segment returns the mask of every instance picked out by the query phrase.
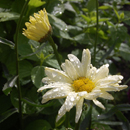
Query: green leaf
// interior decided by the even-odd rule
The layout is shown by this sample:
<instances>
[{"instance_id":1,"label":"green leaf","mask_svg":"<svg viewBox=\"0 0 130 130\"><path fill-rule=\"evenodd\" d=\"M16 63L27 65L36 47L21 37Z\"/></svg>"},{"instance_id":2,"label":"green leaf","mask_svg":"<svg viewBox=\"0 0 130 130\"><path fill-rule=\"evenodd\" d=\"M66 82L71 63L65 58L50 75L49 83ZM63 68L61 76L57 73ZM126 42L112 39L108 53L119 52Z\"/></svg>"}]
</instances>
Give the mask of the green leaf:
<instances>
[{"instance_id":1,"label":"green leaf","mask_svg":"<svg viewBox=\"0 0 130 130\"><path fill-rule=\"evenodd\" d=\"M120 17L117 10L114 8L114 11L118 19L120 19Z\"/></svg>"},{"instance_id":2,"label":"green leaf","mask_svg":"<svg viewBox=\"0 0 130 130\"><path fill-rule=\"evenodd\" d=\"M58 127L64 122L66 118L66 113L65 115L61 117L61 119L57 122L55 124L56 127Z\"/></svg>"},{"instance_id":3,"label":"green leaf","mask_svg":"<svg viewBox=\"0 0 130 130\"><path fill-rule=\"evenodd\" d=\"M4 85L3 89L1 90L6 94L4 95L8 95L12 89L13 86L15 86L16 81L18 77L19 76L13 76L12 78L7 81Z\"/></svg>"},{"instance_id":4,"label":"green leaf","mask_svg":"<svg viewBox=\"0 0 130 130\"><path fill-rule=\"evenodd\" d=\"M85 117L81 123L80 128L80 130L91 129L89 128L90 126L91 120L92 116L91 118L92 112L92 106L89 106L87 109L87 111L85 115Z\"/></svg>"},{"instance_id":5,"label":"green leaf","mask_svg":"<svg viewBox=\"0 0 130 130\"><path fill-rule=\"evenodd\" d=\"M38 61L38 59L34 54L33 56L33 52L31 46L32 44L36 46L36 47L40 45L37 45L37 42L36 42L32 40L27 39L24 35L20 34L19 33L18 42L18 52L21 57L20 56L20 60L24 59L25 58L35 61Z\"/></svg>"},{"instance_id":6,"label":"green leaf","mask_svg":"<svg viewBox=\"0 0 130 130\"><path fill-rule=\"evenodd\" d=\"M117 118L121 121L123 122L122 129L125 130L130 130L130 126L129 122L125 116L124 117L123 113L118 110L117 109L116 114Z\"/></svg>"},{"instance_id":7,"label":"green leaf","mask_svg":"<svg viewBox=\"0 0 130 130\"><path fill-rule=\"evenodd\" d=\"M69 36L68 32L67 25L64 21L60 20L62 19L57 18L54 16L50 14L47 16L49 16L49 20L51 24L53 27L53 34L58 37L60 37L71 40L73 39Z\"/></svg>"},{"instance_id":8,"label":"green leaf","mask_svg":"<svg viewBox=\"0 0 130 130\"><path fill-rule=\"evenodd\" d=\"M31 63L25 60L21 61L19 63L19 76L20 78L24 78L31 75L31 72L33 67Z\"/></svg>"},{"instance_id":9,"label":"green leaf","mask_svg":"<svg viewBox=\"0 0 130 130\"><path fill-rule=\"evenodd\" d=\"M128 111L129 110L130 112L130 104L119 104L121 105L117 105L118 110L123 111Z\"/></svg>"},{"instance_id":10,"label":"green leaf","mask_svg":"<svg viewBox=\"0 0 130 130\"><path fill-rule=\"evenodd\" d=\"M119 51L120 56L124 57L122 58L128 61L130 61L130 47L126 44L122 43L120 46Z\"/></svg>"},{"instance_id":11,"label":"green leaf","mask_svg":"<svg viewBox=\"0 0 130 130\"><path fill-rule=\"evenodd\" d=\"M53 105L53 101L48 103L44 105L40 105L35 103L29 99L27 98L22 98L22 102L23 101L28 104L32 106L39 107L49 107Z\"/></svg>"},{"instance_id":12,"label":"green leaf","mask_svg":"<svg viewBox=\"0 0 130 130\"><path fill-rule=\"evenodd\" d=\"M1 114L11 108L12 106L10 99L10 97L5 95L6 94L1 94L0 97L0 104L2 104L2 107L0 107L0 114ZM6 103L5 104L5 102L6 102Z\"/></svg>"},{"instance_id":13,"label":"green leaf","mask_svg":"<svg viewBox=\"0 0 130 130\"><path fill-rule=\"evenodd\" d=\"M24 88L22 87L21 89L22 97L26 97L25 99L30 99L28 100L24 100L24 98L22 99L25 101L22 101L22 113L27 114L31 114L36 113L42 110L43 108L44 107L40 107L34 106L34 104L41 105L39 101L38 96L37 88L33 86L30 87L32 88ZM11 93L11 100L12 104L15 108L19 108L19 99L18 90L15 88L14 87ZM31 103L32 102L34 103Z\"/></svg>"},{"instance_id":14,"label":"green leaf","mask_svg":"<svg viewBox=\"0 0 130 130\"><path fill-rule=\"evenodd\" d=\"M29 124L28 125L25 129L26 130L50 130L51 129L51 125L45 120L36 120L34 121Z\"/></svg>"},{"instance_id":15,"label":"green leaf","mask_svg":"<svg viewBox=\"0 0 130 130\"><path fill-rule=\"evenodd\" d=\"M91 21L92 20L88 17L84 15L82 15L80 16L88 22L86 23L90 23Z\"/></svg>"},{"instance_id":16,"label":"green leaf","mask_svg":"<svg viewBox=\"0 0 130 130\"><path fill-rule=\"evenodd\" d=\"M117 125L122 125L124 123L120 122L110 121L99 121L97 122L105 125L114 125L112 126Z\"/></svg>"},{"instance_id":17,"label":"green leaf","mask_svg":"<svg viewBox=\"0 0 130 130\"><path fill-rule=\"evenodd\" d=\"M51 0L47 3L48 5L46 9L50 14L57 16L61 15L64 11L65 10L65 6L62 1L56 0Z\"/></svg>"},{"instance_id":18,"label":"green leaf","mask_svg":"<svg viewBox=\"0 0 130 130\"><path fill-rule=\"evenodd\" d=\"M37 66L33 68L31 74L31 78L34 85L38 88L39 88L43 85L42 82L42 78L46 77L45 76L45 71L43 66Z\"/></svg>"},{"instance_id":19,"label":"green leaf","mask_svg":"<svg viewBox=\"0 0 130 130\"><path fill-rule=\"evenodd\" d=\"M97 130L95 129L104 130L115 130L113 129L108 125L96 122L92 122L92 129L93 129Z\"/></svg>"},{"instance_id":20,"label":"green leaf","mask_svg":"<svg viewBox=\"0 0 130 130\"><path fill-rule=\"evenodd\" d=\"M104 6L100 6L98 9L104 10L112 8L111 6L107 5L102 5Z\"/></svg>"},{"instance_id":21,"label":"green leaf","mask_svg":"<svg viewBox=\"0 0 130 130\"><path fill-rule=\"evenodd\" d=\"M12 12L0 12L0 22L2 22L12 20L18 19L20 15L18 13Z\"/></svg>"},{"instance_id":22,"label":"green leaf","mask_svg":"<svg viewBox=\"0 0 130 130\"><path fill-rule=\"evenodd\" d=\"M96 0L89 0L87 4L87 8L89 12L91 12L95 10L96 8Z\"/></svg>"},{"instance_id":23,"label":"green leaf","mask_svg":"<svg viewBox=\"0 0 130 130\"><path fill-rule=\"evenodd\" d=\"M12 108L14 109L11 109L7 111L1 115L0 116L0 123L7 119L9 117L13 114L19 111L18 110L17 108Z\"/></svg>"},{"instance_id":24,"label":"green leaf","mask_svg":"<svg viewBox=\"0 0 130 130\"><path fill-rule=\"evenodd\" d=\"M64 1L76 2L83 2L83 0L66 0Z\"/></svg>"},{"instance_id":25,"label":"green leaf","mask_svg":"<svg viewBox=\"0 0 130 130\"><path fill-rule=\"evenodd\" d=\"M97 118L100 119L106 119L114 115L116 112L116 111L120 110L118 111L123 111L130 110L130 105L128 104L123 104L119 105L112 107L109 111L104 114L98 116Z\"/></svg>"},{"instance_id":26,"label":"green leaf","mask_svg":"<svg viewBox=\"0 0 130 130\"><path fill-rule=\"evenodd\" d=\"M15 44L11 41L8 40L1 37L0 38L0 43L7 45L14 49Z\"/></svg>"},{"instance_id":27,"label":"green leaf","mask_svg":"<svg viewBox=\"0 0 130 130\"><path fill-rule=\"evenodd\" d=\"M130 11L124 11L124 17L123 21L125 24L130 25Z\"/></svg>"},{"instance_id":28,"label":"green leaf","mask_svg":"<svg viewBox=\"0 0 130 130\"><path fill-rule=\"evenodd\" d=\"M37 7L39 7L45 4L46 2L45 1L37 0L30 0L28 4L28 5L36 8Z\"/></svg>"},{"instance_id":29,"label":"green leaf","mask_svg":"<svg viewBox=\"0 0 130 130\"><path fill-rule=\"evenodd\" d=\"M56 59L50 59L46 60L46 63L50 66L54 68L60 69L60 67Z\"/></svg>"},{"instance_id":30,"label":"green leaf","mask_svg":"<svg viewBox=\"0 0 130 130\"><path fill-rule=\"evenodd\" d=\"M111 18L99 18L99 22L103 22L111 20Z\"/></svg>"}]
</instances>

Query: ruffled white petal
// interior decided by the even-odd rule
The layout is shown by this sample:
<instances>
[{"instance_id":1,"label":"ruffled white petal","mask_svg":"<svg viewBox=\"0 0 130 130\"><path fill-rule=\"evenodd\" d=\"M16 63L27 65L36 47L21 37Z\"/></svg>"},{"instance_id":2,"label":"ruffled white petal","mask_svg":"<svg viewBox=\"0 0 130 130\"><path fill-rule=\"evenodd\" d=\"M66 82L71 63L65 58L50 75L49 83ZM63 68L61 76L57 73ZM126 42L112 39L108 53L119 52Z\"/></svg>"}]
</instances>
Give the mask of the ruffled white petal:
<instances>
[{"instance_id":1,"label":"ruffled white petal","mask_svg":"<svg viewBox=\"0 0 130 130\"><path fill-rule=\"evenodd\" d=\"M55 69L46 67L45 70L46 75L51 79L54 81L60 82L71 83L72 83L72 81L65 73L65 72Z\"/></svg>"},{"instance_id":2,"label":"ruffled white petal","mask_svg":"<svg viewBox=\"0 0 130 130\"><path fill-rule=\"evenodd\" d=\"M79 76L79 77L83 77L84 75L82 65L78 58L72 54L69 54L68 57L71 62L75 68L75 69L77 72Z\"/></svg>"},{"instance_id":3,"label":"ruffled white petal","mask_svg":"<svg viewBox=\"0 0 130 130\"><path fill-rule=\"evenodd\" d=\"M88 78L94 82L95 77L96 75L96 71L97 71L96 67L91 66L91 69L89 71Z\"/></svg>"},{"instance_id":4,"label":"ruffled white petal","mask_svg":"<svg viewBox=\"0 0 130 130\"><path fill-rule=\"evenodd\" d=\"M75 122L77 123L78 122L82 112L82 109L84 98L79 98L81 99L77 102L76 107L76 113Z\"/></svg>"},{"instance_id":5,"label":"ruffled white petal","mask_svg":"<svg viewBox=\"0 0 130 130\"><path fill-rule=\"evenodd\" d=\"M43 95L42 99L42 103L44 103L52 99L54 99L63 98L67 96L69 92L70 93L72 90L72 88L71 87L63 86L64 87L55 88L48 91Z\"/></svg>"},{"instance_id":6,"label":"ruffled white petal","mask_svg":"<svg viewBox=\"0 0 130 130\"><path fill-rule=\"evenodd\" d=\"M128 87L129 86L125 85L114 84L110 86L104 86L100 87L101 90L106 91L119 91L124 89Z\"/></svg>"},{"instance_id":7,"label":"ruffled white petal","mask_svg":"<svg viewBox=\"0 0 130 130\"><path fill-rule=\"evenodd\" d=\"M110 94L104 91L101 91L101 93L99 97L101 97L105 99L112 100L115 98Z\"/></svg>"},{"instance_id":8,"label":"ruffled white petal","mask_svg":"<svg viewBox=\"0 0 130 130\"><path fill-rule=\"evenodd\" d=\"M70 92L66 99L64 104L62 106L58 112L58 115L56 121L57 121L68 111L69 112L71 108L75 105L76 105L80 98L78 98L80 97L76 95L78 94L74 92Z\"/></svg>"},{"instance_id":9,"label":"ruffled white petal","mask_svg":"<svg viewBox=\"0 0 130 130\"><path fill-rule=\"evenodd\" d=\"M95 104L96 105L103 109L105 109L105 108L102 103L95 99L93 101Z\"/></svg>"},{"instance_id":10,"label":"ruffled white petal","mask_svg":"<svg viewBox=\"0 0 130 130\"><path fill-rule=\"evenodd\" d=\"M82 55L82 61L81 61L83 69L84 75L86 78L88 76L90 68L90 64L91 60L90 51L88 49L84 49Z\"/></svg>"},{"instance_id":11,"label":"ruffled white petal","mask_svg":"<svg viewBox=\"0 0 130 130\"><path fill-rule=\"evenodd\" d=\"M98 80L95 84L97 86L104 86L117 83L120 83L123 78L123 76L119 75L112 75L114 76L109 75L108 77Z\"/></svg>"},{"instance_id":12,"label":"ruffled white petal","mask_svg":"<svg viewBox=\"0 0 130 130\"><path fill-rule=\"evenodd\" d=\"M66 88L70 88L72 92L73 88L72 89L71 84L59 82L53 82L55 83L51 83L47 85L43 85L45 86L39 88L37 91L37 92L41 92L46 89L55 88L63 88L61 89Z\"/></svg>"},{"instance_id":13,"label":"ruffled white petal","mask_svg":"<svg viewBox=\"0 0 130 130\"><path fill-rule=\"evenodd\" d=\"M46 77L42 79L42 82L46 84L52 83L55 82L48 77Z\"/></svg>"},{"instance_id":14,"label":"ruffled white petal","mask_svg":"<svg viewBox=\"0 0 130 130\"><path fill-rule=\"evenodd\" d=\"M107 64L105 65L104 65L97 70L95 76L94 82L95 82L108 76L109 71L108 66L110 65Z\"/></svg>"},{"instance_id":15,"label":"ruffled white petal","mask_svg":"<svg viewBox=\"0 0 130 130\"><path fill-rule=\"evenodd\" d=\"M78 75L75 69L75 68L72 63L68 60L66 60L65 63L66 72L69 77L73 80L76 80L78 77Z\"/></svg>"}]
</instances>

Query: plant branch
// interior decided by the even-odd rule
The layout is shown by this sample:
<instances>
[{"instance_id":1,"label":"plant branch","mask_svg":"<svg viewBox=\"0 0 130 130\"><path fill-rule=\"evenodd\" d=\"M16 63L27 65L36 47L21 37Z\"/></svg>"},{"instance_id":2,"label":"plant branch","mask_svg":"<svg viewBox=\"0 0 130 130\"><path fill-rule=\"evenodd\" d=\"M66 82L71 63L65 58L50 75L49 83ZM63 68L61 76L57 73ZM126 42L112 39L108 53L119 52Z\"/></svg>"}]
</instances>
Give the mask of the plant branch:
<instances>
[{"instance_id":1,"label":"plant branch","mask_svg":"<svg viewBox=\"0 0 130 130\"><path fill-rule=\"evenodd\" d=\"M51 45L53 49L57 60L60 67L61 69L61 62L58 52L56 48L56 46L51 36L50 36L48 40L50 45Z\"/></svg>"},{"instance_id":2,"label":"plant branch","mask_svg":"<svg viewBox=\"0 0 130 130\"><path fill-rule=\"evenodd\" d=\"M22 117L23 116L22 113L22 101L21 103L22 99L22 96L20 84L19 75L19 63L18 48L18 38L20 26L21 26L22 18L24 14L27 7L28 3L30 0L26 0L28 1L25 1L25 3L22 9L21 13L17 26L16 30L15 45L16 60L16 75L18 76L17 81L18 94L19 98L18 96L19 100L19 111L20 125L21 130L22 130L23 126L23 122Z\"/></svg>"},{"instance_id":3,"label":"plant branch","mask_svg":"<svg viewBox=\"0 0 130 130\"><path fill-rule=\"evenodd\" d=\"M99 23L98 14L98 0L96 0L96 35L94 49L94 64L93 62L94 66L96 62L96 49L97 45L98 33L98 28L99 26L98 21Z\"/></svg>"}]
</instances>

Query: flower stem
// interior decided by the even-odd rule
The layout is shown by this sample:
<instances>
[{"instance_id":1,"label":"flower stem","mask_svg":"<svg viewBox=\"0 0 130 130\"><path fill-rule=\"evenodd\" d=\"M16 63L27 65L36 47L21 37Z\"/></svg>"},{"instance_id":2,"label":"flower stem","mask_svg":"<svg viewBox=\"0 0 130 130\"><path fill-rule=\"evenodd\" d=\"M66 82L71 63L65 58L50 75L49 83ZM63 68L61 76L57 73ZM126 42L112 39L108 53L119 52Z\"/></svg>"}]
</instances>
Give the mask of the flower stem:
<instances>
[{"instance_id":1,"label":"flower stem","mask_svg":"<svg viewBox=\"0 0 130 130\"><path fill-rule=\"evenodd\" d=\"M96 49L97 45L98 33L98 28L99 26L98 21L99 23L98 16L98 0L96 0L96 35L94 49L94 61L93 65L95 65L96 61Z\"/></svg>"},{"instance_id":2,"label":"flower stem","mask_svg":"<svg viewBox=\"0 0 130 130\"><path fill-rule=\"evenodd\" d=\"M50 36L48 40L50 45L51 45L53 49L57 60L60 67L61 69L61 62L58 52L56 48L56 46L51 36Z\"/></svg>"},{"instance_id":3,"label":"flower stem","mask_svg":"<svg viewBox=\"0 0 130 130\"><path fill-rule=\"evenodd\" d=\"M68 111L66 114L66 118L65 125L67 129L69 125L69 117L70 113Z\"/></svg>"},{"instance_id":4,"label":"flower stem","mask_svg":"<svg viewBox=\"0 0 130 130\"><path fill-rule=\"evenodd\" d=\"M75 129L73 130L79 130L80 120L80 118L77 124L76 122Z\"/></svg>"},{"instance_id":5,"label":"flower stem","mask_svg":"<svg viewBox=\"0 0 130 130\"><path fill-rule=\"evenodd\" d=\"M20 125L20 129L22 130L23 128L23 123L22 116L23 118L22 111L22 101L21 103L22 99L22 96L20 84L19 75L19 64L18 49L18 37L20 26L21 26L22 18L24 14L29 1L31 0L27 0L26 2L25 0L25 3L22 9L21 13L17 26L16 30L15 45L16 60L16 75L18 76L17 81L18 96L19 100L19 111Z\"/></svg>"}]
</instances>

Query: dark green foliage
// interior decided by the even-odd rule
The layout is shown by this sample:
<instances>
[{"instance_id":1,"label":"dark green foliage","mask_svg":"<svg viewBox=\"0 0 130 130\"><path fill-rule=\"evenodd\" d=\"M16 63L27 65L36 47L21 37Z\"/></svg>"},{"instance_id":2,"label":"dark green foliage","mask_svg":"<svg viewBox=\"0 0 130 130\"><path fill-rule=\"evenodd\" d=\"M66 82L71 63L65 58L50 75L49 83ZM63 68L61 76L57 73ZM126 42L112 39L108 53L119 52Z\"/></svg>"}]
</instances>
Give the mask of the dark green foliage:
<instances>
[{"instance_id":1,"label":"dark green foliage","mask_svg":"<svg viewBox=\"0 0 130 130\"><path fill-rule=\"evenodd\" d=\"M73 129L75 128L74 117L75 119L75 107L71 110L69 114L63 116L57 123L55 122L58 111L64 101L64 99L50 101L45 104L41 104L42 96L45 92L40 93L36 92L39 87L43 86L42 80L45 76L45 67L50 67L60 69L52 48L47 42L42 43L27 39L22 33L22 28L25 28L25 22L29 21L29 16L33 16L33 14L44 8L47 10L50 23L53 29L52 36L57 46L57 49L60 55L61 60L64 62L68 53L75 54L80 60L82 51L85 47L91 49L92 61L93 64L93 57L96 29L96 0L30 0L27 8L25 11L19 31L18 42L19 66L19 75L22 94L22 103L23 123L24 121L23 130L66 130L66 126ZM96 68L106 63L110 64L110 74L122 74L124 77L123 84L127 83L129 87L130 83L130 35L130 2L126 0L98 0L99 9L98 7L99 15L99 24L96 54ZM19 102L18 91L16 81L18 77L16 74L15 44L16 30L23 6L26 0L0 0L0 80L0 130L20 130L18 110ZM130 124L129 122L130 118L130 106L127 93L128 89L118 94L116 92L111 94L115 97L114 101L101 100L107 110L102 110L94 105L91 107L84 105L82 116L80 122L80 130L90 129L97 130L130 130ZM66 118L67 120L69 115L70 116L68 125L66 122Z\"/></svg>"}]
</instances>

